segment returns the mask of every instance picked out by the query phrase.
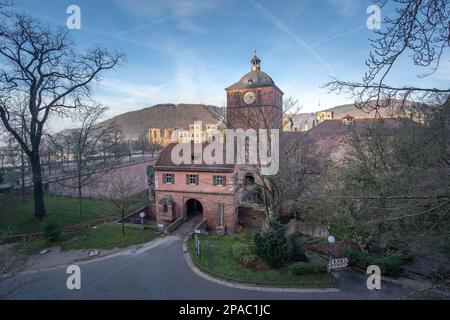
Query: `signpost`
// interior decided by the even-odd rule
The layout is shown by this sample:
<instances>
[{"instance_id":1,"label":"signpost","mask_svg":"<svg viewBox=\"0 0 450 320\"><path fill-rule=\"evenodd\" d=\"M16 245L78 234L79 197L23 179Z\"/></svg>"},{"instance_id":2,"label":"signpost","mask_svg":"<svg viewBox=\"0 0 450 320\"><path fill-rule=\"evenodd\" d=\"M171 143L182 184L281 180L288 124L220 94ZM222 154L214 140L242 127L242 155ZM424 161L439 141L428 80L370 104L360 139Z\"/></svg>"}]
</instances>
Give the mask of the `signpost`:
<instances>
[{"instance_id":1,"label":"signpost","mask_svg":"<svg viewBox=\"0 0 450 320\"><path fill-rule=\"evenodd\" d=\"M331 268L334 270L337 270L345 268L348 266L348 258L341 258L339 259L333 259L331 264Z\"/></svg>"},{"instance_id":2,"label":"signpost","mask_svg":"<svg viewBox=\"0 0 450 320\"><path fill-rule=\"evenodd\" d=\"M145 214L146 213L142 212L139 214L141 221L142 231L141 233L142 237L142 241L144 241L144 220Z\"/></svg>"},{"instance_id":3,"label":"signpost","mask_svg":"<svg viewBox=\"0 0 450 320\"><path fill-rule=\"evenodd\" d=\"M330 273L332 270L332 246L335 242L335 237L331 235L329 235L327 239L329 244L329 264L328 269Z\"/></svg>"},{"instance_id":4,"label":"signpost","mask_svg":"<svg viewBox=\"0 0 450 320\"><path fill-rule=\"evenodd\" d=\"M201 260L201 251L200 253L201 249L200 240L198 238L197 234L195 234L195 247L196 253L200 260Z\"/></svg>"}]
</instances>

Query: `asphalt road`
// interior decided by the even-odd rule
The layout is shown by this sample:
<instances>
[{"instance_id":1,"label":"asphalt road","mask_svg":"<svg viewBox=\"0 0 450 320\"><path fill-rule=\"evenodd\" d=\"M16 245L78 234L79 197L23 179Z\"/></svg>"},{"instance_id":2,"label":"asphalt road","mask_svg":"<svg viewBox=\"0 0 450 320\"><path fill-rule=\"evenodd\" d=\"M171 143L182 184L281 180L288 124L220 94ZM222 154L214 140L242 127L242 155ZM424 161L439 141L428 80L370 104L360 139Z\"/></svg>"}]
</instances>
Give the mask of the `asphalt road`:
<instances>
[{"instance_id":1,"label":"asphalt road","mask_svg":"<svg viewBox=\"0 0 450 320\"><path fill-rule=\"evenodd\" d=\"M400 286L382 282L382 290L371 291L366 288L366 277L348 272L339 272L338 283L339 293L288 293L266 292L233 288L220 285L201 278L191 270L185 261L182 250L182 243L186 234L192 230L192 223L188 222L180 227L173 235L160 239L148 246L140 249L127 251L117 255L96 260L77 263L81 270L81 290L68 290L66 284L68 276L65 267L45 271L22 275L13 282L4 283L0 284L0 297L8 299L184 299L235 299L239 300L252 299L396 299L404 297L405 291Z\"/></svg>"}]
</instances>

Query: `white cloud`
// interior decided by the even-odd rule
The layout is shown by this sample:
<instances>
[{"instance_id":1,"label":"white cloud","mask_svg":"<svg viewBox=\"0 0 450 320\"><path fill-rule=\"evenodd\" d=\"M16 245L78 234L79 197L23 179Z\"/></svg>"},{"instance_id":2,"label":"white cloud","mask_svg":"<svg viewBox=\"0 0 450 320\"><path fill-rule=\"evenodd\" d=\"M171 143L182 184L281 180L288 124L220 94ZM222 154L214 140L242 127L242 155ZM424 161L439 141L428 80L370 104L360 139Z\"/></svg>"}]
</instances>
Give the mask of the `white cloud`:
<instances>
[{"instance_id":1,"label":"white cloud","mask_svg":"<svg viewBox=\"0 0 450 320\"><path fill-rule=\"evenodd\" d=\"M101 86L102 90L94 98L99 102L109 106L108 116L112 116L160 103L202 103L220 106L224 105L226 96L223 88L217 80L210 76L206 68L193 64L191 65L179 62L175 66L172 76L172 81L159 85L143 84L137 81L133 82L118 79L106 78L102 81Z\"/></svg>"}]
</instances>

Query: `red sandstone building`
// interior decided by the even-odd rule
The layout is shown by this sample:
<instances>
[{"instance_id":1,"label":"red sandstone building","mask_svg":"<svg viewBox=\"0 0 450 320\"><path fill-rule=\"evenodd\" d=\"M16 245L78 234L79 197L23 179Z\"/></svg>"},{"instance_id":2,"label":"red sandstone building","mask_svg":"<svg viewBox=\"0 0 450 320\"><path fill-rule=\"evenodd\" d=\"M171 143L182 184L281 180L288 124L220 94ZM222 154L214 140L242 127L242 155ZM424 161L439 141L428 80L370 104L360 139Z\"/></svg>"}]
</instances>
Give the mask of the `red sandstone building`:
<instances>
[{"instance_id":1,"label":"red sandstone building","mask_svg":"<svg viewBox=\"0 0 450 320\"><path fill-rule=\"evenodd\" d=\"M234 232L238 221L238 207L249 188L241 188L245 185L252 184L255 179L251 172L246 171L242 165L226 164L194 164L195 155L192 153L192 163L174 164L171 158L172 151L176 144L171 144L162 150L160 156L153 169L154 179L153 193L156 203L156 213L157 223L166 226L180 217L187 218L201 213L207 222L208 229L220 232ZM283 116L282 109L282 101L283 93L270 77L260 69L260 59L255 55L251 61L251 71L243 76L238 82L227 88L227 127L231 129L244 129L254 128L281 129ZM207 146L203 143L202 150Z\"/></svg>"}]
</instances>

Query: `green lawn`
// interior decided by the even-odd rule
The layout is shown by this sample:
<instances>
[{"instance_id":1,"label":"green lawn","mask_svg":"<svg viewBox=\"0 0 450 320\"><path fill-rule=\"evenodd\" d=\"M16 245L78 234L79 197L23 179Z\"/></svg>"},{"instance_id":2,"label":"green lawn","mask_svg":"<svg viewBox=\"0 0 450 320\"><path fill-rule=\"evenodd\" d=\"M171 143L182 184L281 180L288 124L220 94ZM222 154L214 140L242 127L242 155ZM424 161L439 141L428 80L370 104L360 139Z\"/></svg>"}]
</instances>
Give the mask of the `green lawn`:
<instances>
[{"instance_id":1,"label":"green lawn","mask_svg":"<svg viewBox=\"0 0 450 320\"><path fill-rule=\"evenodd\" d=\"M100 200L90 199L83 199L82 205L83 211L81 219L79 215L78 198L45 195L45 201L47 216L51 216L55 217L61 227L77 224L110 215L114 215L119 216L109 202ZM21 202L21 196L0 195L0 232L6 232L9 234L25 234L38 232L42 231L42 219L34 218L34 206L32 196L27 196L25 203ZM143 201L137 201L135 209L143 206Z\"/></svg>"},{"instance_id":2,"label":"green lawn","mask_svg":"<svg viewBox=\"0 0 450 320\"><path fill-rule=\"evenodd\" d=\"M189 239L187 245L193 260L197 267L205 272L210 273L218 277L230 280L261 285L284 287L312 287L316 288L325 287L335 287L335 281L328 274L318 275L297 276L289 274L286 268L279 270L267 269L269 270L254 270L248 269L243 266L232 257L232 245L238 241L231 237L202 237L200 241L204 244L207 239L213 246L211 257L211 268L209 268L209 263L208 254L203 244L201 249L202 254L200 260L195 251L194 239Z\"/></svg>"},{"instance_id":3,"label":"green lawn","mask_svg":"<svg viewBox=\"0 0 450 320\"><path fill-rule=\"evenodd\" d=\"M140 243L149 241L157 237L159 234L154 223L150 224L144 231L139 227L127 225L125 229L125 235L122 234L122 227L120 223L115 222L111 222L87 230L62 235L59 241L51 243L45 240L41 240L26 242L18 245L18 249L24 253L35 254L45 248L56 246L60 246L62 250L66 251L70 250L87 249L106 249L121 248Z\"/></svg>"}]
</instances>

